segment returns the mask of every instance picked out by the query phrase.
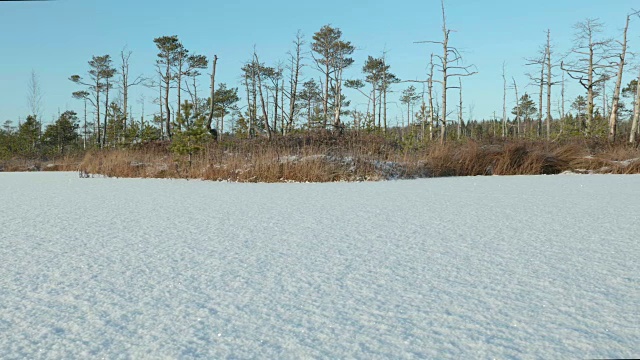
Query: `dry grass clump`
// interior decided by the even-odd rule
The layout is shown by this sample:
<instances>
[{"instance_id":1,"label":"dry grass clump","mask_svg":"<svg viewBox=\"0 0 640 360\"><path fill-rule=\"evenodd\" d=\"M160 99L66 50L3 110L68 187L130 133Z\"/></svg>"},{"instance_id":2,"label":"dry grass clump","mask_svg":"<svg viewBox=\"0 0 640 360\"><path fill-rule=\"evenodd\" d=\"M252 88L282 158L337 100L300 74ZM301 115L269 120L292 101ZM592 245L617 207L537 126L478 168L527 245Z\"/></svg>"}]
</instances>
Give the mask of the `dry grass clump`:
<instances>
[{"instance_id":1,"label":"dry grass clump","mask_svg":"<svg viewBox=\"0 0 640 360\"><path fill-rule=\"evenodd\" d=\"M87 153L79 167L82 171L116 177L146 177L193 178L222 181L257 182L281 182L286 181L309 182L353 181L398 178L490 175L523 175L556 174L566 171L590 173L640 173L640 150L624 143L611 144L597 140L578 140L559 142L520 140L494 141L486 144L468 140L440 145L434 142L420 147L404 147L397 141L377 134L351 133L341 135L319 132L274 138L271 142L264 139L227 139L219 143L211 143L201 152L190 157L171 154L167 141L138 145L129 149L94 151Z\"/></svg>"},{"instance_id":2,"label":"dry grass clump","mask_svg":"<svg viewBox=\"0 0 640 360\"><path fill-rule=\"evenodd\" d=\"M50 159L41 159L13 158L0 162L0 171L11 172L51 171L75 171L78 169L81 159L80 155L74 154L67 154L62 156L49 158Z\"/></svg>"},{"instance_id":3,"label":"dry grass clump","mask_svg":"<svg viewBox=\"0 0 640 360\"><path fill-rule=\"evenodd\" d=\"M88 151L79 166L79 170L92 174L100 174L111 177L123 177L130 178L134 177L145 178L154 178L177 177L177 172L170 170L171 159L168 150L164 155L160 152L152 150L150 151L142 149L119 149L113 150Z\"/></svg>"}]
</instances>

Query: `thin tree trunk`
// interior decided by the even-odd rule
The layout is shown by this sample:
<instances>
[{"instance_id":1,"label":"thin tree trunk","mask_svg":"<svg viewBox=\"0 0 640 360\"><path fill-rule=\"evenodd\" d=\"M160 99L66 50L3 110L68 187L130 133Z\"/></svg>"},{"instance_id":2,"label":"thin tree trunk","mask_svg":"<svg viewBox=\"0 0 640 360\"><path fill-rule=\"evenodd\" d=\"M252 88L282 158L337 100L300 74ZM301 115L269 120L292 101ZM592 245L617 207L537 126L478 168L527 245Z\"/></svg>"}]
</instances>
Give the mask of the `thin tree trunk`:
<instances>
[{"instance_id":1,"label":"thin tree trunk","mask_svg":"<svg viewBox=\"0 0 640 360\"><path fill-rule=\"evenodd\" d=\"M505 74L505 63L503 62L502 72L503 84L503 109L502 130L502 137L506 139L507 133L507 115L506 104L507 88L507 84Z\"/></svg>"},{"instance_id":2,"label":"thin tree trunk","mask_svg":"<svg viewBox=\"0 0 640 360\"><path fill-rule=\"evenodd\" d=\"M169 104L169 92L171 75L170 68L170 62L168 60L167 64L165 76L165 103L166 123L166 127L165 134L170 140L172 136L171 129L171 116Z\"/></svg>"},{"instance_id":3,"label":"thin tree trunk","mask_svg":"<svg viewBox=\"0 0 640 360\"><path fill-rule=\"evenodd\" d=\"M178 66L176 74L175 74L177 82L177 115L176 115L178 119L181 119L181 112L182 114L181 105L182 107L181 98L181 79L183 72L184 54L183 50L179 52ZM181 127L181 122L178 122L178 126Z\"/></svg>"},{"instance_id":4,"label":"thin tree trunk","mask_svg":"<svg viewBox=\"0 0 640 360\"><path fill-rule=\"evenodd\" d=\"M434 135L434 127L435 117L433 105L433 73L434 69L433 58L433 54L431 54L430 69L430 73L428 83L428 90L429 112L430 123L429 126L429 139L433 141Z\"/></svg>"},{"instance_id":5,"label":"thin tree trunk","mask_svg":"<svg viewBox=\"0 0 640 360\"><path fill-rule=\"evenodd\" d=\"M463 120L463 104L462 89L462 85L461 78L459 78L459 114L458 129L457 134L458 140L460 140L462 136L462 129L464 125Z\"/></svg>"},{"instance_id":6,"label":"thin tree trunk","mask_svg":"<svg viewBox=\"0 0 640 360\"><path fill-rule=\"evenodd\" d=\"M383 76L382 83L382 96L383 118L383 124L384 126L383 130L386 134L387 130L387 86L388 88L387 79L387 69L386 64L385 57L383 54L382 61Z\"/></svg>"},{"instance_id":7,"label":"thin tree trunk","mask_svg":"<svg viewBox=\"0 0 640 360\"><path fill-rule=\"evenodd\" d=\"M612 104L609 122L609 141L612 142L615 140L617 129L617 115L620 97L620 93L621 89L623 72L625 63L626 52L627 48L627 33L630 19L630 15L627 15L625 29L624 29L622 45L622 51L620 55L620 61L618 65L618 71L616 83L612 101Z\"/></svg>"},{"instance_id":8,"label":"thin tree trunk","mask_svg":"<svg viewBox=\"0 0 640 360\"><path fill-rule=\"evenodd\" d=\"M440 143L444 144L446 140L446 136L447 128L446 130L447 122L446 118L447 114L446 110L447 108L447 83L448 77L447 73L448 67L448 55L449 51L448 44L449 32L446 27L446 21L444 7L444 0L442 0L442 9L443 25L442 27L444 39L443 44L442 70L443 74L442 86L443 90L442 97L442 127L440 135Z\"/></svg>"},{"instance_id":9,"label":"thin tree trunk","mask_svg":"<svg viewBox=\"0 0 640 360\"><path fill-rule=\"evenodd\" d=\"M312 124L311 125L312 111L312 100L311 96L309 96L308 103L308 119L307 117L308 125L308 130L311 130Z\"/></svg>"},{"instance_id":10,"label":"thin tree trunk","mask_svg":"<svg viewBox=\"0 0 640 360\"><path fill-rule=\"evenodd\" d=\"M373 82L372 99L372 108L373 124L375 128L376 120L376 93L377 91L376 84L377 83ZM381 127L381 125L378 121L378 125L377 126L379 130Z\"/></svg>"},{"instance_id":11,"label":"thin tree trunk","mask_svg":"<svg viewBox=\"0 0 640 360\"><path fill-rule=\"evenodd\" d=\"M278 109L279 93L279 83L276 78L274 89L275 89L274 100L274 111L273 124L272 128L276 133L277 131Z\"/></svg>"},{"instance_id":12,"label":"thin tree trunk","mask_svg":"<svg viewBox=\"0 0 640 360\"><path fill-rule=\"evenodd\" d=\"M224 118L225 112L224 109L221 113L219 133L218 135L221 140L224 133Z\"/></svg>"},{"instance_id":13,"label":"thin tree trunk","mask_svg":"<svg viewBox=\"0 0 640 360\"><path fill-rule=\"evenodd\" d=\"M517 84L514 77L512 77L513 84L515 92L516 102L516 121L517 125L516 136L519 137L521 136L521 129L520 110L520 106L518 92Z\"/></svg>"},{"instance_id":14,"label":"thin tree trunk","mask_svg":"<svg viewBox=\"0 0 640 360\"><path fill-rule=\"evenodd\" d=\"M607 91L606 84L607 80L606 76L603 76L602 87L602 98L603 102L602 107L602 117L603 119L608 117L607 114L608 107L607 96L606 89Z\"/></svg>"},{"instance_id":15,"label":"thin tree trunk","mask_svg":"<svg viewBox=\"0 0 640 360\"><path fill-rule=\"evenodd\" d=\"M124 130L126 133L127 126L127 122L128 114L127 110L128 102L128 64L125 57L123 52L121 52L122 61L123 61L121 69L122 83L123 98L123 102Z\"/></svg>"},{"instance_id":16,"label":"thin tree trunk","mask_svg":"<svg viewBox=\"0 0 640 360\"><path fill-rule=\"evenodd\" d=\"M251 98L251 94L249 90L249 77L248 73L246 74L245 75L245 85L247 96L247 105L248 117L249 117L247 126L248 130L247 138L251 138L252 122L253 115L252 113Z\"/></svg>"},{"instance_id":17,"label":"thin tree trunk","mask_svg":"<svg viewBox=\"0 0 640 360\"><path fill-rule=\"evenodd\" d=\"M636 138L638 131L638 125L640 118L640 74L639 74L637 83L636 88L636 94L635 101L634 112L631 130L630 139L629 138L630 143L636 143Z\"/></svg>"},{"instance_id":18,"label":"thin tree trunk","mask_svg":"<svg viewBox=\"0 0 640 360\"><path fill-rule=\"evenodd\" d=\"M85 96L84 103L84 128L83 145L83 149L86 149L87 137L87 100Z\"/></svg>"},{"instance_id":19,"label":"thin tree trunk","mask_svg":"<svg viewBox=\"0 0 640 360\"><path fill-rule=\"evenodd\" d=\"M106 145L106 139L108 120L108 114L109 108L108 104L110 83L109 82L109 78L106 78L106 82L105 95L106 99L105 100L105 116L103 126L103 144Z\"/></svg>"},{"instance_id":20,"label":"thin tree trunk","mask_svg":"<svg viewBox=\"0 0 640 360\"><path fill-rule=\"evenodd\" d=\"M215 55L212 63L211 86L210 97L211 95L210 104L210 111L209 116L207 120L207 129L211 131L211 126L214 114L215 106L215 76L218 57Z\"/></svg>"},{"instance_id":21,"label":"thin tree trunk","mask_svg":"<svg viewBox=\"0 0 640 360\"><path fill-rule=\"evenodd\" d=\"M342 109L342 93L341 95L342 88L342 84L343 68L342 63L338 67L335 72L336 76L335 95L335 104L334 119L333 123L334 129L338 129L340 126L340 116ZM342 59L339 61L342 62Z\"/></svg>"},{"instance_id":22,"label":"thin tree trunk","mask_svg":"<svg viewBox=\"0 0 640 360\"><path fill-rule=\"evenodd\" d=\"M329 79L330 70L329 61L327 61L325 67L326 72L325 73L325 88L323 102L323 129L326 129L328 120L328 105L329 87L329 83L330 77Z\"/></svg>"},{"instance_id":23,"label":"thin tree trunk","mask_svg":"<svg viewBox=\"0 0 640 360\"><path fill-rule=\"evenodd\" d=\"M565 127L565 101L565 75L563 70L562 75L561 95L561 114L563 127Z\"/></svg>"},{"instance_id":24,"label":"thin tree trunk","mask_svg":"<svg viewBox=\"0 0 640 360\"><path fill-rule=\"evenodd\" d=\"M265 103L262 88L260 69L258 69L257 74L258 84L258 88L261 104L264 119L264 123L267 131L268 139L270 140L272 139L272 135L270 127L266 104ZM254 55L256 66L260 67L260 63L257 55L254 51Z\"/></svg>"},{"instance_id":25,"label":"thin tree trunk","mask_svg":"<svg viewBox=\"0 0 640 360\"><path fill-rule=\"evenodd\" d=\"M281 111L281 135L285 135L286 132L285 127L286 126L285 121L285 115L284 104L285 94L284 81L284 77L281 82L281 107L280 105Z\"/></svg>"},{"instance_id":26,"label":"thin tree trunk","mask_svg":"<svg viewBox=\"0 0 640 360\"><path fill-rule=\"evenodd\" d=\"M541 65L542 63L540 79L539 94L539 109L538 116L537 133L537 137L540 137L542 134L543 101L544 85L544 75L545 63L545 59L542 60ZM546 59L546 54L545 52L545 57Z\"/></svg>"},{"instance_id":27,"label":"thin tree trunk","mask_svg":"<svg viewBox=\"0 0 640 360\"><path fill-rule=\"evenodd\" d=\"M383 90L383 99L381 105L382 103L383 111L383 117L384 131L386 134L387 130L387 85L385 84L382 90Z\"/></svg>"},{"instance_id":28,"label":"thin tree trunk","mask_svg":"<svg viewBox=\"0 0 640 360\"><path fill-rule=\"evenodd\" d=\"M593 44L592 35L593 34L589 33L589 57L588 80L587 108L586 136L590 136L592 132L593 121L594 105L594 84L593 80L594 62L594 49L595 45Z\"/></svg>"},{"instance_id":29,"label":"thin tree trunk","mask_svg":"<svg viewBox=\"0 0 640 360\"><path fill-rule=\"evenodd\" d=\"M257 126L258 115L257 94L257 81L256 81L258 69L256 64L254 63L252 66L251 77L252 75L252 102L254 119L254 125ZM256 132L255 129L254 132Z\"/></svg>"},{"instance_id":30,"label":"thin tree trunk","mask_svg":"<svg viewBox=\"0 0 640 360\"><path fill-rule=\"evenodd\" d=\"M96 105L97 127L97 136L96 140L99 148L102 148L101 126L100 111L100 95L99 86L96 86Z\"/></svg>"},{"instance_id":31,"label":"thin tree trunk","mask_svg":"<svg viewBox=\"0 0 640 360\"><path fill-rule=\"evenodd\" d=\"M547 103L546 126L546 139L550 141L551 131L551 123L552 119L551 110L551 94L552 80L551 53L550 34L550 30L548 30L547 33L546 59L547 63Z\"/></svg>"},{"instance_id":32,"label":"thin tree trunk","mask_svg":"<svg viewBox=\"0 0 640 360\"><path fill-rule=\"evenodd\" d=\"M291 89L289 108L288 124L287 125L288 131L291 131L293 124L296 109L297 89L300 75L302 46L303 44L302 36L299 31L296 37L296 49L295 60L292 56L292 68Z\"/></svg>"}]
</instances>

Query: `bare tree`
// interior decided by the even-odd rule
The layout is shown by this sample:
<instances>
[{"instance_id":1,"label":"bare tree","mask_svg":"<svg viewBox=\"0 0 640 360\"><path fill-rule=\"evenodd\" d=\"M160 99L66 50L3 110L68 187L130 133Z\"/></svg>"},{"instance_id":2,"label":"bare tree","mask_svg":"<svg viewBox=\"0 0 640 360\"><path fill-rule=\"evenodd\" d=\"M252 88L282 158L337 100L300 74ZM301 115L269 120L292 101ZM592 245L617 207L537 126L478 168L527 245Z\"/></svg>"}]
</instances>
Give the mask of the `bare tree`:
<instances>
[{"instance_id":1,"label":"bare tree","mask_svg":"<svg viewBox=\"0 0 640 360\"><path fill-rule=\"evenodd\" d=\"M304 37L299 30L296 35L296 39L294 41L294 52L290 54L290 74L289 109L286 126L282 129L284 134L292 130L296 111L297 91L301 69L305 66L302 63L303 58L302 53L302 48L305 44Z\"/></svg>"},{"instance_id":2,"label":"bare tree","mask_svg":"<svg viewBox=\"0 0 640 360\"><path fill-rule=\"evenodd\" d=\"M475 75L477 71L470 70L475 67L471 65L466 66L460 65L462 58L461 54L456 48L449 45L449 37L451 30L447 28L444 0L441 0L442 20L443 41L421 41L417 43L432 43L442 45L442 56L435 55L440 61L440 70L442 74L442 80L431 80L442 84L442 128L440 135L440 143L443 145L446 139L447 114L447 90L458 87L448 86L448 81L450 77L458 77Z\"/></svg>"},{"instance_id":3,"label":"bare tree","mask_svg":"<svg viewBox=\"0 0 640 360\"><path fill-rule=\"evenodd\" d=\"M546 59L547 57L546 46L540 50L539 49L538 57L532 58L527 59L526 66L533 66L535 65L540 66L540 71L539 75L530 73L527 74L531 85L536 85L539 89L538 96L539 94L538 111L537 113L538 115L537 123L535 131L537 137L541 136L542 130L543 106L543 102L545 78ZM527 132L527 124L525 121L525 132ZM531 126L529 131L533 130L533 125L530 124ZM530 123L534 120L530 119L529 122Z\"/></svg>"},{"instance_id":4,"label":"bare tree","mask_svg":"<svg viewBox=\"0 0 640 360\"><path fill-rule=\"evenodd\" d=\"M258 88L264 120L264 124L267 132L268 139L271 140L272 138L272 132L269 123L269 119L267 111L267 106L266 106L263 94L263 89L261 73L262 71L262 66L259 61L257 54L254 49L254 65L258 70L256 71L257 75L258 84Z\"/></svg>"},{"instance_id":5,"label":"bare tree","mask_svg":"<svg viewBox=\"0 0 640 360\"><path fill-rule=\"evenodd\" d=\"M111 67L112 63L111 59L109 55L107 55L107 60L105 64L105 68L103 70L103 77L105 81L104 85L105 99L105 115L103 125L103 134L102 132L103 139L102 141L103 145L106 145L107 137L107 130L109 115L109 97L110 91L113 86L110 80L114 77L117 72L117 69Z\"/></svg>"},{"instance_id":6,"label":"bare tree","mask_svg":"<svg viewBox=\"0 0 640 360\"><path fill-rule=\"evenodd\" d=\"M429 112L429 139L433 141L434 133L435 121L436 121L435 117L433 101L433 80L434 70L433 53L430 57L430 62L429 66L430 70L428 81L428 90Z\"/></svg>"},{"instance_id":7,"label":"bare tree","mask_svg":"<svg viewBox=\"0 0 640 360\"><path fill-rule=\"evenodd\" d=\"M613 142L616 136L618 119L617 118L621 87L627 49L627 33L631 16L636 14L628 14L626 17L625 27L623 33L623 40L617 42L620 46L619 60L617 64L618 68L617 77L612 101L611 110L609 121L609 133L608 137L609 141Z\"/></svg>"},{"instance_id":8,"label":"bare tree","mask_svg":"<svg viewBox=\"0 0 640 360\"><path fill-rule=\"evenodd\" d=\"M547 70L547 79L546 83L547 87L547 101L546 124L546 139L550 141L551 133L551 123L552 119L551 110L551 91L553 83L552 82L552 68L551 57L552 53L550 35L550 31L548 28L547 33L547 40L545 50L545 54Z\"/></svg>"},{"instance_id":9,"label":"bare tree","mask_svg":"<svg viewBox=\"0 0 640 360\"><path fill-rule=\"evenodd\" d=\"M248 122L247 126L248 130L247 135L250 139L253 135L254 131L253 126L256 122L257 116L257 84L256 75L258 69L252 55L252 59L242 66L243 76L243 84L245 86L247 101L247 108Z\"/></svg>"},{"instance_id":10,"label":"bare tree","mask_svg":"<svg viewBox=\"0 0 640 360\"><path fill-rule=\"evenodd\" d=\"M121 50L120 79L119 86L122 92L123 100L124 129L126 132L128 116L129 118L128 110L129 88L136 86L142 83L144 79L142 75L138 75L132 82L130 79L129 70L130 62L129 60L131 56L132 52L130 51L126 51L126 47Z\"/></svg>"},{"instance_id":11,"label":"bare tree","mask_svg":"<svg viewBox=\"0 0 640 360\"><path fill-rule=\"evenodd\" d=\"M27 86L27 103L30 114L37 118L35 119L40 119L42 115L43 99L43 94L41 89L39 80L35 70L32 70L29 79Z\"/></svg>"},{"instance_id":12,"label":"bare tree","mask_svg":"<svg viewBox=\"0 0 640 360\"><path fill-rule=\"evenodd\" d=\"M602 32L603 25L595 19L588 19L573 26L577 31L575 39L576 44L570 52L577 56L577 59L570 63L561 62L561 67L572 79L577 80L587 91L587 116L586 129L585 133L587 136L591 135L593 128L595 87L605 79L600 76L609 65L603 63L606 57L606 50L610 44L610 40L595 39L597 35Z\"/></svg>"}]
</instances>

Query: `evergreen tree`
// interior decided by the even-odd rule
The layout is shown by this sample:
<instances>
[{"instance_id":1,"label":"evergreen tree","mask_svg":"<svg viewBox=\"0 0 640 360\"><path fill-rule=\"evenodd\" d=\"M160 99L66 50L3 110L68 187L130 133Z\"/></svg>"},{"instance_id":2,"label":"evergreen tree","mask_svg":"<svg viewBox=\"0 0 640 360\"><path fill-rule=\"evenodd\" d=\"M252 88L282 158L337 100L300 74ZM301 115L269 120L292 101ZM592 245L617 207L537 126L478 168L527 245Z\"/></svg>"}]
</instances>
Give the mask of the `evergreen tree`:
<instances>
[{"instance_id":1,"label":"evergreen tree","mask_svg":"<svg viewBox=\"0 0 640 360\"><path fill-rule=\"evenodd\" d=\"M342 76L343 70L352 65L354 61L350 56L354 52L355 48L350 42L342 40L342 30L326 25L313 35L313 41L310 47L317 57L314 56L317 68L324 76L323 116L324 116L323 126L326 127L328 121L330 108L329 106L330 94L330 88L336 94L334 99L342 100ZM335 114L334 119L334 125L338 126L341 111L342 101L334 101L333 108Z\"/></svg>"},{"instance_id":2,"label":"evergreen tree","mask_svg":"<svg viewBox=\"0 0 640 360\"><path fill-rule=\"evenodd\" d=\"M307 125L307 129L312 129L317 122L322 119L317 116L319 109L318 105L322 100L322 93L320 88L314 79L310 80L305 82L302 89L298 95L298 97L301 103L300 107L306 109Z\"/></svg>"},{"instance_id":3,"label":"evergreen tree","mask_svg":"<svg viewBox=\"0 0 640 360\"><path fill-rule=\"evenodd\" d=\"M39 135L41 127L41 123L35 117L31 115L27 117L26 121L19 125L17 136L17 147L20 154L25 156L32 157L36 155L38 151L40 143Z\"/></svg>"},{"instance_id":4,"label":"evergreen tree","mask_svg":"<svg viewBox=\"0 0 640 360\"><path fill-rule=\"evenodd\" d=\"M401 103L407 105L407 122L410 126L411 122L411 107L420 99L420 95L417 92L415 86L411 85L403 91L400 100ZM426 109L422 110L422 115L426 117Z\"/></svg>"},{"instance_id":5,"label":"evergreen tree","mask_svg":"<svg viewBox=\"0 0 640 360\"><path fill-rule=\"evenodd\" d=\"M97 129L97 140L100 146L104 144L101 136L100 103L100 97L103 92L107 92L110 86L107 80L115 75L115 70L111 66L111 60L109 55L95 56L88 62L90 69L88 73L89 78L86 82L80 75L72 75L69 79L74 83L85 86L88 91L77 91L73 93L73 97L79 99L88 100L95 109Z\"/></svg>"},{"instance_id":6,"label":"evergreen tree","mask_svg":"<svg viewBox=\"0 0 640 360\"><path fill-rule=\"evenodd\" d=\"M165 113L166 119L164 119L165 129L166 134L170 139L172 136L171 119L171 115L169 103L169 91L171 83L174 80L175 76L174 68L179 59L184 55L184 48L178 39L178 35L166 36L155 38L154 41L159 51L157 55L158 58L156 62L160 71L161 80L164 85L163 89L165 92L164 97Z\"/></svg>"},{"instance_id":7,"label":"evergreen tree","mask_svg":"<svg viewBox=\"0 0 640 360\"><path fill-rule=\"evenodd\" d=\"M52 124L47 125L43 134L43 143L53 148L60 154L63 154L66 147L77 145L78 135L77 131L79 127L77 114L73 111L66 111Z\"/></svg>"},{"instance_id":8,"label":"evergreen tree","mask_svg":"<svg viewBox=\"0 0 640 360\"><path fill-rule=\"evenodd\" d=\"M214 116L219 120L217 128L219 132L220 136L224 133L224 119L226 115L229 115L231 110L237 109L237 103L240 99L238 95L238 88L229 88L228 90L226 83L220 83L217 90L215 92L215 96L214 107L215 111Z\"/></svg>"},{"instance_id":9,"label":"evergreen tree","mask_svg":"<svg viewBox=\"0 0 640 360\"><path fill-rule=\"evenodd\" d=\"M207 118L204 115L194 116L193 111L193 104L185 100L182 106L182 110L183 116L177 117L171 144L171 150L178 155L186 156L190 167L192 160L192 156L203 150L208 138L209 132L206 125Z\"/></svg>"},{"instance_id":10,"label":"evergreen tree","mask_svg":"<svg viewBox=\"0 0 640 360\"><path fill-rule=\"evenodd\" d=\"M532 122L534 117L538 112L536 108L536 103L533 101L528 93L526 93L520 97L518 106L514 107L511 112L513 114L522 118L525 125L525 134L528 128L533 131L534 129L530 126Z\"/></svg>"}]
</instances>

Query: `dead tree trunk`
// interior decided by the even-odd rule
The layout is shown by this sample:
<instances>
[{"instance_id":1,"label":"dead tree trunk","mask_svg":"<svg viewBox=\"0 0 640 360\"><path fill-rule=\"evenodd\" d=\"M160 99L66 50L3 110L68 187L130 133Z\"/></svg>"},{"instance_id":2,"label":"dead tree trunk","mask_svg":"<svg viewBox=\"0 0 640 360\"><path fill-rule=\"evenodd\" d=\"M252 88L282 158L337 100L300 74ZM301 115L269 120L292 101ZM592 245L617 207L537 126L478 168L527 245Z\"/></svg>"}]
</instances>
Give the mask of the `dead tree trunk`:
<instances>
[{"instance_id":1,"label":"dead tree trunk","mask_svg":"<svg viewBox=\"0 0 640 360\"><path fill-rule=\"evenodd\" d=\"M386 51L382 58L382 68L383 72L382 85L382 102L381 102L383 109L383 123L384 125L383 132L387 133L387 90L388 86L387 79L387 68L385 58L386 60Z\"/></svg>"},{"instance_id":2,"label":"dead tree trunk","mask_svg":"<svg viewBox=\"0 0 640 360\"><path fill-rule=\"evenodd\" d=\"M507 83L505 75L505 64L503 63L502 71L503 85L503 109L502 130L502 137L506 139L507 133L507 114L506 105Z\"/></svg>"},{"instance_id":3,"label":"dead tree trunk","mask_svg":"<svg viewBox=\"0 0 640 360\"><path fill-rule=\"evenodd\" d=\"M443 49L442 66L443 76L442 85L443 89L442 100L442 127L440 137L440 143L444 145L446 138L446 129L447 123L446 119L447 113L446 111L447 107L447 100L448 60L449 49L448 46L449 36L450 30L447 29L446 24L446 19L444 5L444 0L442 0L442 14L443 24L442 28L443 34Z\"/></svg>"},{"instance_id":4,"label":"dead tree trunk","mask_svg":"<svg viewBox=\"0 0 640 360\"><path fill-rule=\"evenodd\" d=\"M253 117L253 110L251 100L251 94L249 88L249 74L247 71L244 76L245 78L245 86L247 97L247 109L248 115L247 134L247 138L251 138L252 127Z\"/></svg>"},{"instance_id":5,"label":"dead tree trunk","mask_svg":"<svg viewBox=\"0 0 640 360\"><path fill-rule=\"evenodd\" d=\"M272 139L272 135L269 123L268 112L267 114L267 109L264 98L262 88L261 74L261 70L262 66L261 66L257 55L254 51L255 66L253 67L257 67L257 72L258 88L264 120L264 124L267 132L268 139L270 140Z\"/></svg>"},{"instance_id":6,"label":"dead tree trunk","mask_svg":"<svg viewBox=\"0 0 640 360\"><path fill-rule=\"evenodd\" d=\"M176 120L178 127L180 128L182 122L177 120L178 119L182 119L182 111L181 106L182 108L181 98L182 86L181 88L182 82L182 76L184 72L183 68L186 57L186 50L181 49L178 52L178 58L176 62L177 68L174 76L176 81L177 89L177 111Z\"/></svg>"},{"instance_id":7,"label":"dead tree trunk","mask_svg":"<svg viewBox=\"0 0 640 360\"><path fill-rule=\"evenodd\" d=\"M443 41L422 41L417 43L433 43L442 45L442 55L438 57L441 63L442 80L437 81L430 77L429 81L430 85L434 81L439 82L442 86L442 117L440 120L442 127L440 134L440 143L445 144L447 133L447 101L448 79L451 77L459 77L475 75L478 72L469 70L475 65L464 66L460 65L453 66L449 64L459 64L462 58L458 50L454 47L449 46L449 36L451 31L446 27L446 18L444 0L441 0ZM452 58L448 57L451 53Z\"/></svg>"},{"instance_id":8,"label":"dead tree trunk","mask_svg":"<svg viewBox=\"0 0 640 360\"><path fill-rule=\"evenodd\" d=\"M459 78L459 115L457 131L457 136L458 140L460 140L462 136L462 130L464 125L463 120L463 104L462 89L462 85L461 78Z\"/></svg>"},{"instance_id":9,"label":"dead tree trunk","mask_svg":"<svg viewBox=\"0 0 640 360\"><path fill-rule=\"evenodd\" d=\"M291 68L289 113L286 127L285 134L292 130L296 110L297 90L300 74L302 67L302 46L304 45L304 41L301 32L297 32L295 43L295 54L291 56Z\"/></svg>"},{"instance_id":10,"label":"dead tree trunk","mask_svg":"<svg viewBox=\"0 0 640 360\"><path fill-rule=\"evenodd\" d=\"M127 52L123 49L121 52L121 73L120 86L122 90L123 100L123 113L124 119L123 128L126 133L127 127L127 121L131 115L127 112L128 108L129 88L133 86L139 85L144 79L139 75L131 82L129 74L130 59L132 52L130 51Z\"/></svg>"},{"instance_id":11,"label":"dead tree trunk","mask_svg":"<svg viewBox=\"0 0 640 360\"><path fill-rule=\"evenodd\" d=\"M514 77L512 77L513 85L515 91L516 105L516 122L517 126L516 135L519 137L521 134L521 130L520 111L520 107L517 84Z\"/></svg>"},{"instance_id":12,"label":"dead tree trunk","mask_svg":"<svg viewBox=\"0 0 640 360\"><path fill-rule=\"evenodd\" d=\"M218 58L215 54L212 64L211 85L210 96L210 110L209 115L207 121L207 130L211 131L211 127L214 114L215 106L215 76ZM249 125L249 129L251 128Z\"/></svg>"},{"instance_id":13,"label":"dead tree trunk","mask_svg":"<svg viewBox=\"0 0 640 360\"><path fill-rule=\"evenodd\" d=\"M566 115L565 110L565 76L564 72L562 72L561 99L561 113L563 128L565 125L565 119Z\"/></svg>"},{"instance_id":14,"label":"dead tree trunk","mask_svg":"<svg viewBox=\"0 0 640 360\"><path fill-rule=\"evenodd\" d=\"M103 125L103 142L102 140L103 145L106 145L106 138L108 121L109 109L109 90L111 86L109 81L109 77L105 77L106 82L105 83L105 113Z\"/></svg>"},{"instance_id":15,"label":"dead tree trunk","mask_svg":"<svg viewBox=\"0 0 640 360\"><path fill-rule=\"evenodd\" d=\"M158 64L158 69L159 79L158 83L159 87L158 101L160 117L159 125L161 134L161 138L164 138L165 134L164 118L163 97L163 92L162 71L159 65Z\"/></svg>"},{"instance_id":16,"label":"dead tree trunk","mask_svg":"<svg viewBox=\"0 0 640 360\"><path fill-rule=\"evenodd\" d=\"M544 57L541 63L542 64L540 76L539 89L539 109L538 114L537 133L537 137L540 137L542 132L543 101L544 83L544 74L545 64L545 60ZM546 58L546 53L545 56Z\"/></svg>"},{"instance_id":17,"label":"dead tree trunk","mask_svg":"<svg viewBox=\"0 0 640 360\"><path fill-rule=\"evenodd\" d=\"M552 77L551 54L550 31L549 29L547 32L546 56L547 70L547 102L546 125L546 139L550 141L551 133L551 123L552 119L551 110L551 97Z\"/></svg>"},{"instance_id":18,"label":"dead tree trunk","mask_svg":"<svg viewBox=\"0 0 640 360\"><path fill-rule=\"evenodd\" d=\"M629 140L631 144L636 142L636 138L638 131L638 125L640 118L640 73L638 77L638 82L636 88L636 93L634 111L631 132Z\"/></svg>"},{"instance_id":19,"label":"dead tree trunk","mask_svg":"<svg viewBox=\"0 0 640 360\"><path fill-rule=\"evenodd\" d=\"M431 54L430 69L430 73L428 81L429 111L429 140L433 140L434 135L435 117L433 103L433 75L434 67L433 58L433 54Z\"/></svg>"},{"instance_id":20,"label":"dead tree trunk","mask_svg":"<svg viewBox=\"0 0 640 360\"><path fill-rule=\"evenodd\" d=\"M608 139L611 143L615 140L617 129L617 116L622 82L622 78L624 69L627 46L627 34L631 15L627 15L626 22L623 34L623 41L618 43L621 45L621 51L619 58L617 77L612 101L611 110L609 121L609 132Z\"/></svg>"}]
</instances>

